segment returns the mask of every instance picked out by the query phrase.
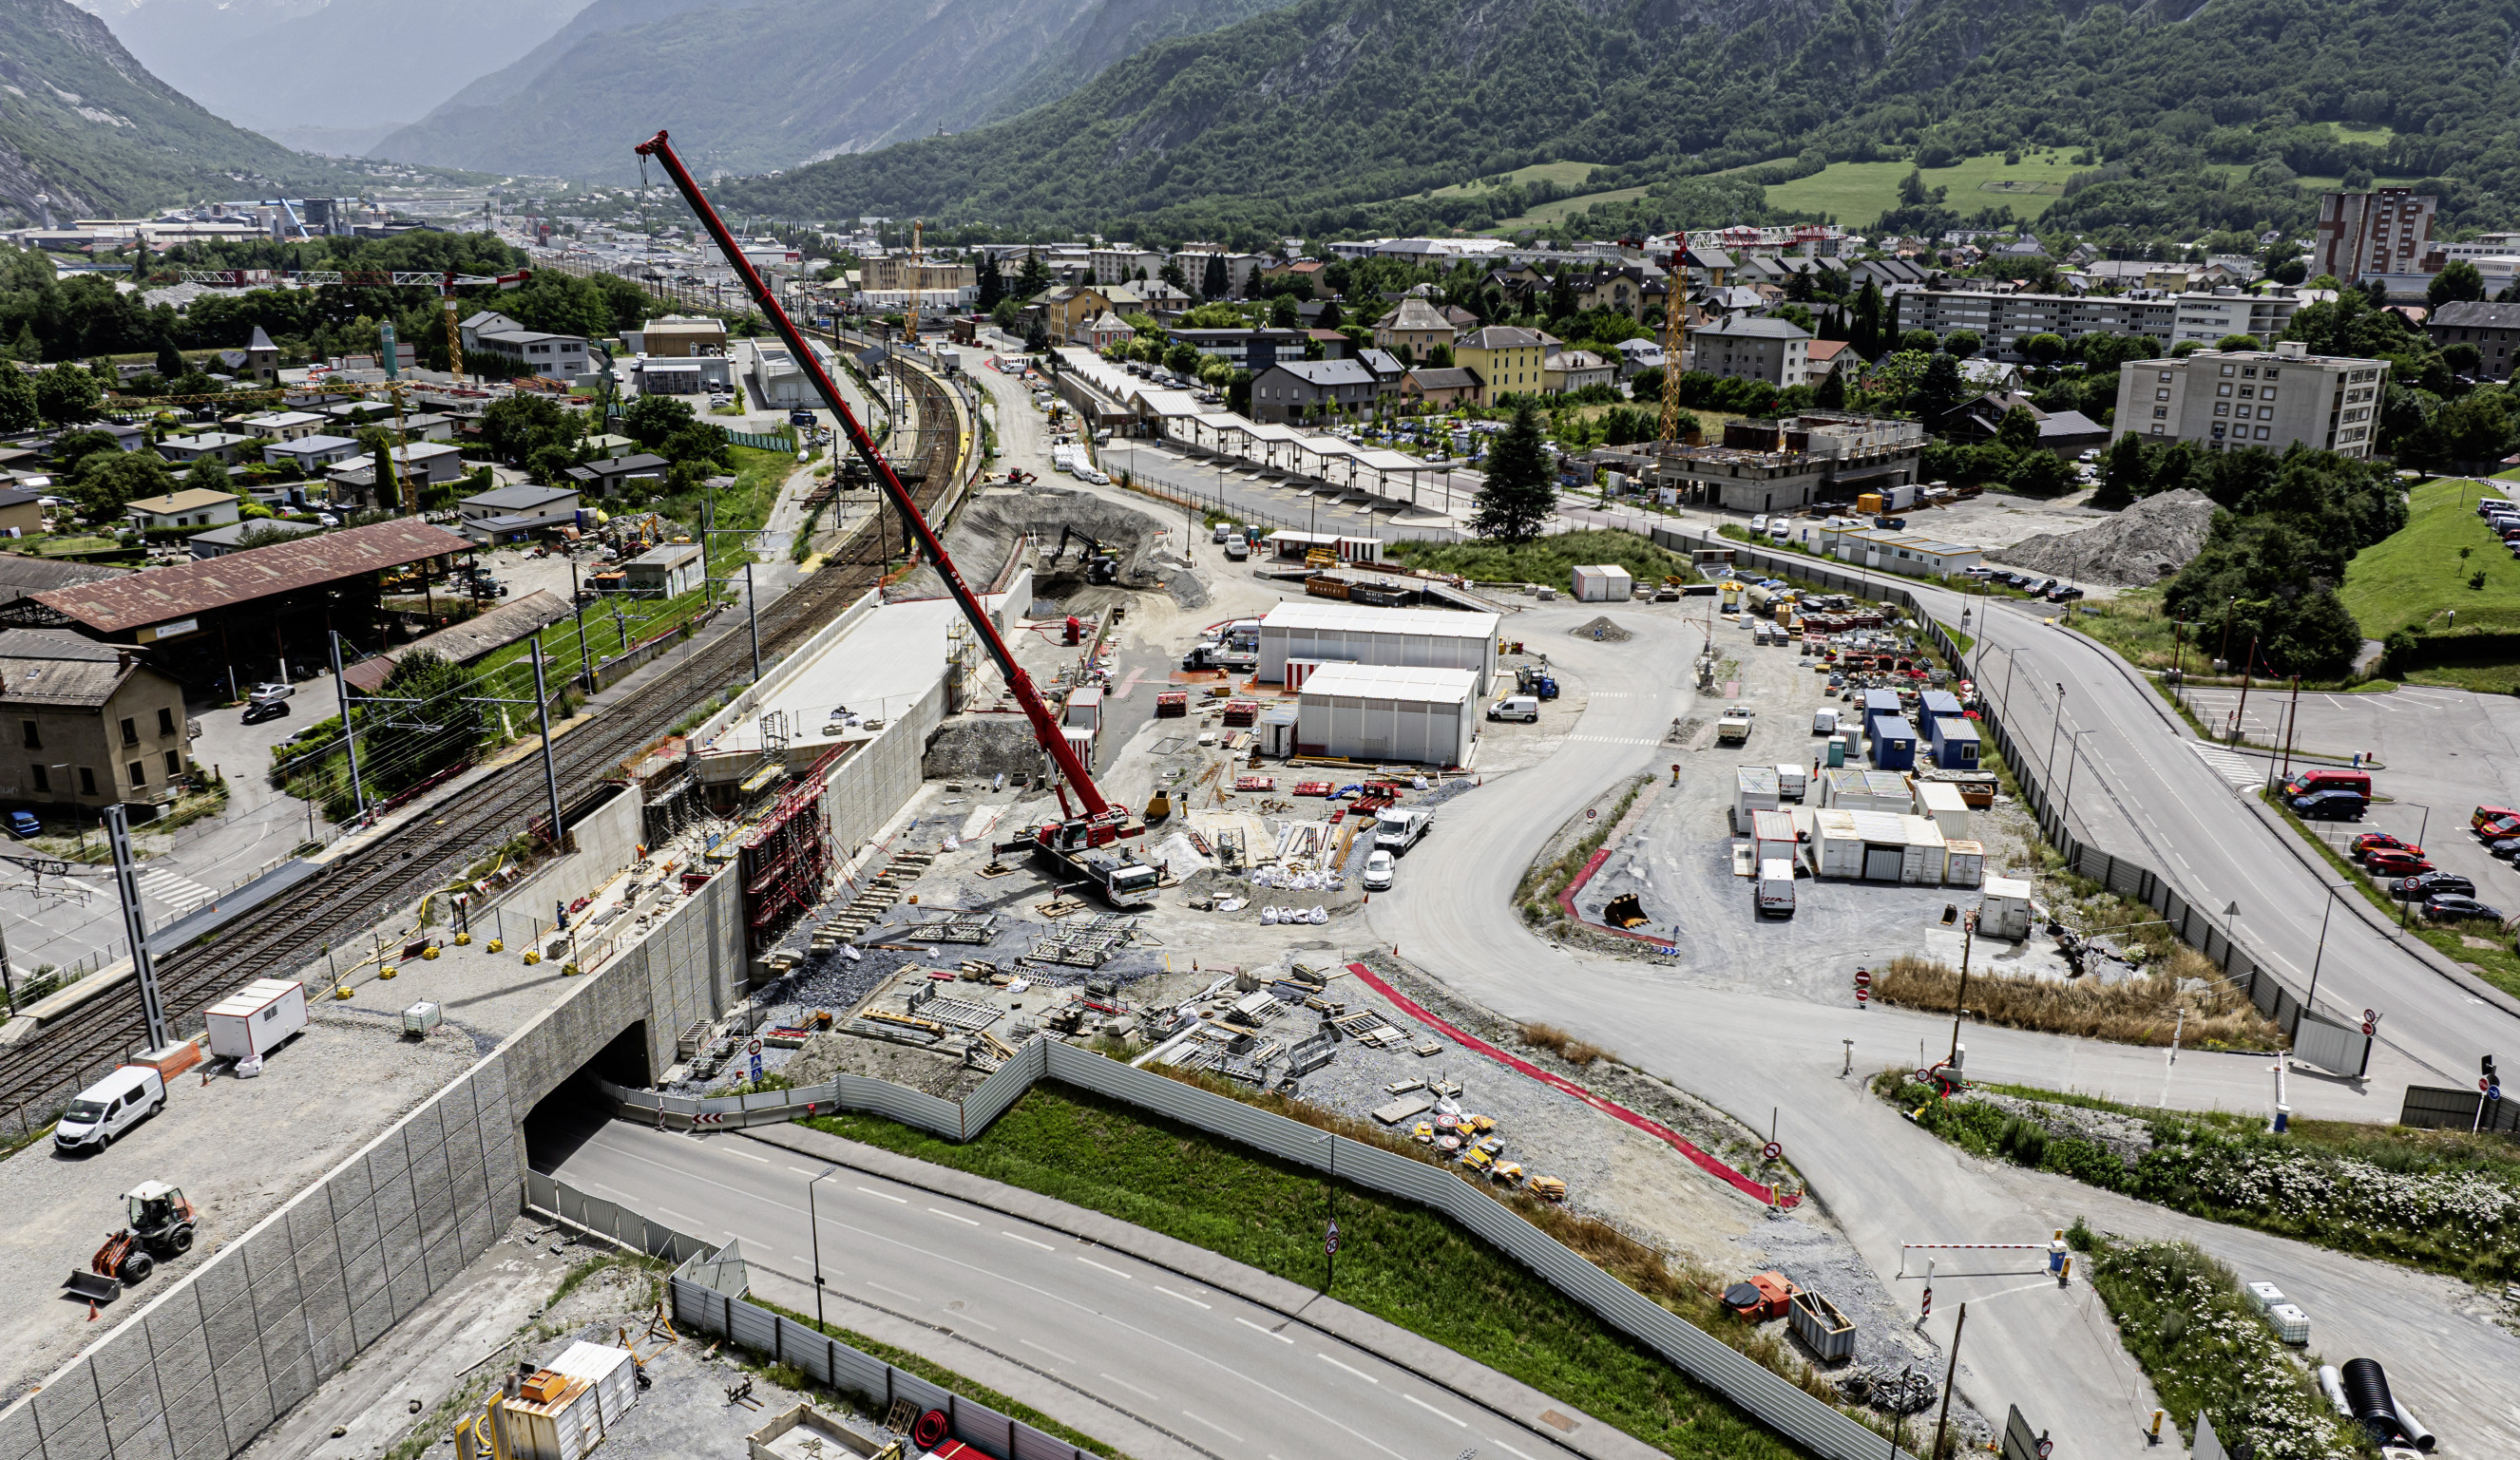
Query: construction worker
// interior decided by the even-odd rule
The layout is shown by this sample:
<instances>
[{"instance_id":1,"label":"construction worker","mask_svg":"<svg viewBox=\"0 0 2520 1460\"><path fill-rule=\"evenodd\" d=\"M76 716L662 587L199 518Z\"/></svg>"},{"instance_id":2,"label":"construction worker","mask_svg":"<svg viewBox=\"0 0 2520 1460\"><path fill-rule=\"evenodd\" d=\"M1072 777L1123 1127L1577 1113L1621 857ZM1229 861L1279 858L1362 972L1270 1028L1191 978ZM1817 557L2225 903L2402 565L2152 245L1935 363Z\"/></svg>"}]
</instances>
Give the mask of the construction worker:
<instances>
[{"instance_id":1,"label":"construction worker","mask_svg":"<svg viewBox=\"0 0 2520 1460\"><path fill-rule=\"evenodd\" d=\"M2068 1245L2064 1238L2063 1229L2054 1229L2048 1248L2048 1271L2058 1276L2060 1286L2063 1285L2068 1256Z\"/></svg>"}]
</instances>

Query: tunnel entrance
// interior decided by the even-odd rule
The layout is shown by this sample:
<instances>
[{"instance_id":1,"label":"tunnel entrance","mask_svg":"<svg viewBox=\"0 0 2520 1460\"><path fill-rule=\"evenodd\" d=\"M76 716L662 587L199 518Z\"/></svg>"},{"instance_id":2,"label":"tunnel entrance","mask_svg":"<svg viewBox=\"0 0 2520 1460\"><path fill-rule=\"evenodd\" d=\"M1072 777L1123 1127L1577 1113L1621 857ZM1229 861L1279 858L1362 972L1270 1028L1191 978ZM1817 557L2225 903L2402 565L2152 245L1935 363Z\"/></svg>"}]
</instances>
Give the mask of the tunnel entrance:
<instances>
[{"instance_id":1,"label":"tunnel entrance","mask_svg":"<svg viewBox=\"0 0 2520 1460\"><path fill-rule=\"evenodd\" d=\"M532 1170L550 1173L612 1119L612 1107L596 1083L598 1079L637 1089L652 1084L645 1019L631 1024L535 1105L524 1120L527 1163Z\"/></svg>"}]
</instances>

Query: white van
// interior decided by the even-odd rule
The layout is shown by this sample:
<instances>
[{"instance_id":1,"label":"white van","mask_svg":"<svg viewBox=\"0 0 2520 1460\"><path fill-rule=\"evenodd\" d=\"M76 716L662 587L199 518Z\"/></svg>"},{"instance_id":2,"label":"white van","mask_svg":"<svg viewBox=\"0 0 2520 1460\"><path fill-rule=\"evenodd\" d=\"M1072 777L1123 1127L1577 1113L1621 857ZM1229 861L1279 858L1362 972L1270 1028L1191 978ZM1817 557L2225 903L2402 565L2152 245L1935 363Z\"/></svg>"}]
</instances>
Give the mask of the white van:
<instances>
[{"instance_id":1,"label":"white van","mask_svg":"<svg viewBox=\"0 0 2520 1460\"><path fill-rule=\"evenodd\" d=\"M1487 711L1486 718L1492 721L1520 721L1536 723L1540 715L1539 700L1535 695L1508 695L1495 702Z\"/></svg>"},{"instance_id":2,"label":"white van","mask_svg":"<svg viewBox=\"0 0 2520 1460\"><path fill-rule=\"evenodd\" d=\"M1799 802L1803 800L1806 792L1807 774L1805 768L1791 764L1780 764L1776 767L1778 778L1778 794L1781 800Z\"/></svg>"},{"instance_id":3,"label":"white van","mask_svg":"<svg viewBox=\"0 0 2520 1460\"><path fill-rule=\"evenodd\" d=\"M1815 711L1811 731L1814 735L1824 736L1831 736L1836 733L1838 722L1838 711L1834 708L1823 707Z\"/></svg>"},{"instance_id":4,"label":"white van","mask_svg":"<svg viewBox=\"0 0 2520 1460\"><path fill-rule=\"evenodd\" d=\"M163 1108L165 1093L161 1077L151 1067L133 1065L122 1066L78 1094L69 1103L55 1129L56 1146L63 1151L100 1150L144 1119Z\"/></svg>"},{"instance_id":5,"label":"white van","mask_svg":"<svg viewBox=\"0 0 2520 1460\"><path fill-rule=\"evenodd\" d=\"M1762 916L1792 916L1795 909L1794 869L1791 860L1771 858L1761 862L1757 880L1756 901L1757 911Z\"/></svg>"}]
</instances>

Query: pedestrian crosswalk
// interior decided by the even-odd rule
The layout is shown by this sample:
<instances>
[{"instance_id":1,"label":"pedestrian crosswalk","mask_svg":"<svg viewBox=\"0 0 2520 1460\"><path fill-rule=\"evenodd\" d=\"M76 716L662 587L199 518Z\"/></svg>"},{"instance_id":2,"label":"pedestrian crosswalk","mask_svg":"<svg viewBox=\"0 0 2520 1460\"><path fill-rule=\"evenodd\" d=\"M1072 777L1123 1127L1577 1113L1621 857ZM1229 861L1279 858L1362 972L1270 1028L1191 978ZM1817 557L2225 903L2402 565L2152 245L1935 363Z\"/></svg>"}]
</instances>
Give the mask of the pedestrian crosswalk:
<instances>
[{"instance_id":1,"label":"pedestrian crosswalk","mask_svg":"<svg viewBox=\"0 0 2520 1460\"><path fill-rule=\"evenodd\" d=\"M137 880L144 897L171 907L180 916L213 901L217 895L212 889L168 871L155 869L138 871Z\"/></svg>"},{"instance_id":2,"label":"pedestrian crosswalk","mask_svg":"<svg viewBox=\"0 0 2520 1460\"><path fill-rule=\"evenodd\" d=\"M1566 737L1569 742L1643 746L1649 746L1661 743L1658 739L1650 737L1631 737L1579 734L1571 734Z\"/></svg>"},{"instance_id":3,"label":"pedestrian crosswalk","mask_svg":"<svg viewBox=\"0 0 2520 1460\"><path fill-rule=\"evenodd\" d=\"M2191 746L2208 767L2235 788L2249 788L2262 784L2265 778L2265 769L2247 758L2229 750L2191 742Z\"/></svg>"}]
</instances>

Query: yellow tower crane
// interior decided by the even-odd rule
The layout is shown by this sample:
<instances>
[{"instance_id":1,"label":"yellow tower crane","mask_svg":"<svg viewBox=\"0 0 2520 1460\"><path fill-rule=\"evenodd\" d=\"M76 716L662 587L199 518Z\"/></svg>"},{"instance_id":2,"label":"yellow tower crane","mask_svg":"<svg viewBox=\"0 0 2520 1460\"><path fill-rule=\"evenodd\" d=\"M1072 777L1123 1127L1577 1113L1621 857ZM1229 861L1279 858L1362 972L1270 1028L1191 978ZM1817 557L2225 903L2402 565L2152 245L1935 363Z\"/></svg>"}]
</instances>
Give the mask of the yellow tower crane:
<instances>
[{"instance_id":1,"label":"yellow tower crane","mask_svg":"<svg viewBox=\"0 0 2520 1460\"><path fill-rule=\"evenodd\" d=\"M1659 439L1668 451L1677 446L1680 406L1680 379L1686 344L1686 322L1688 272L1685 233L1672 254L1664 332L1664 372Z\"/></svg>"},{"instance_id":2,"label":"yellow tower crane","mask_svg":"<svg viewBox=\"0 0 2520 1460\"><path fill-rule=\"evenodd\" d=\"M909 278L912 288L909 291L905 312L904 343L909 347L916 348L919 342L919 319L920 286L923 278L922 261L923 220L914 219L913 244L910 253Z\"/></svg>"}]
</instances>

